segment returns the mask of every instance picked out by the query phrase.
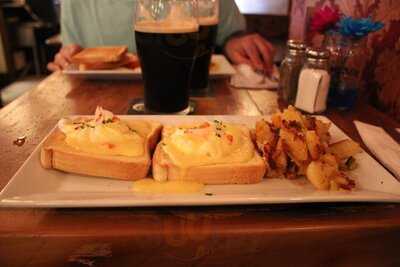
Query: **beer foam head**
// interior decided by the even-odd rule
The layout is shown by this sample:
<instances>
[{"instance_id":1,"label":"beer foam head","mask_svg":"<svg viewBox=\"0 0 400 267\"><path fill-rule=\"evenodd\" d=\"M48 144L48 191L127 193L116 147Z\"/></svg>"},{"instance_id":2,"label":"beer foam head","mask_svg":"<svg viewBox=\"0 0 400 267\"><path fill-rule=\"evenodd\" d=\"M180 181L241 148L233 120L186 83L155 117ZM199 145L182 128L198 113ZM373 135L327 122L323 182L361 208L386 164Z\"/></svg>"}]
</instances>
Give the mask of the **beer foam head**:
<instances>
[{"instance_id":1,"label":"beer foam head","mask_svg":"<svg viewBox=\"0 0 400 267\"><path fill-rule=\"evenodd\" d=\"M196 20L192 19L188 19L183 21L174 20L154 21L143 21L135 23L135 31L150 33L189 33L198 31L199 26Z\"/></svg>"},{"instance_id":2,"label":"beer foam head","mask_svg":"<svg viewBox=\"0 0 400 267\"><path fill-rule=\"evenodd\" d=\"M200 17L199 16L198 21L201 26L210 26L217 25L219 22L218 17Z\"/></svg>"},{"instance_id":3,"label":"beer foam head","mask_svg":"<svg viewBox=\"0 0 400 267\"><path fill-rule=\"evenodd\" d=\"M198 31L199 26L197 20L191 15L188 12L185 8L178 3L172 4L168 14L166 18L162 20L148 20L136 22L135 29L136 31L154 33L189 33Z\"/></svg>"}]
</instances>

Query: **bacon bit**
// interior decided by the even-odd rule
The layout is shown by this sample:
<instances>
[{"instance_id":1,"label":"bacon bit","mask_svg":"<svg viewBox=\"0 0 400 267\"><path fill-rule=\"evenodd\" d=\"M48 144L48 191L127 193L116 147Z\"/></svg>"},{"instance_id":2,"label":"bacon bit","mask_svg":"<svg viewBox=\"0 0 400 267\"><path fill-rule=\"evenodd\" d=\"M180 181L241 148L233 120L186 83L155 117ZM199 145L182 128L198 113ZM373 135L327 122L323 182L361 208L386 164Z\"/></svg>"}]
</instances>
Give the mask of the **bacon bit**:
<instances>
[{"instance_id":1,"label":"bacon bit","mask_svg":"<svg viewBox=\"0 0 400 267\"><path fill-rule=\"evenodd\" d=\"M112 122L115 122L121 120L116 116L115 115L112 119Z\"/></svg>"},{"instance_id":2,"label":"bacon bit","mask_svg":"<svg viewBox=\"0 0 400 267\"><path fill-rule=\"evenodd\" d=\"M345 190L351 191L354 187L355 189L355 181L347 177L346 178L348 182L348 184L346 185L340 185L341 188Z\"/></svg>"},{"instance_id":3,"label":"bacon bit","mask_svg":"<svg viewBox=\"0 0 400 267\"><path fill-rule=\"evenodd\" d=\"M106 144L109 149L111 149L115 148L115 145L113 144L108 143Z\"/></svg>"},{"instance_id":4,"label":"bacon bit","mask_svg":"<svg viewBox=\"0 0 400 267\"><path fill-rule=\"evenodd\" d=\"M226 134L226 137L231 144L233 141L233 136L229 134Z\"/></svg>"},{"instance_id":5,"label":"bacon bit","mask_svg":"<svg viewBox=\"0 0 400 267\"><path fill-rule=\"evenodd\" d=\"M202 124L197 128L200 128L201 129L210 127L210 124L207 122L206 122Z\"/></svg>"}]
</instances>

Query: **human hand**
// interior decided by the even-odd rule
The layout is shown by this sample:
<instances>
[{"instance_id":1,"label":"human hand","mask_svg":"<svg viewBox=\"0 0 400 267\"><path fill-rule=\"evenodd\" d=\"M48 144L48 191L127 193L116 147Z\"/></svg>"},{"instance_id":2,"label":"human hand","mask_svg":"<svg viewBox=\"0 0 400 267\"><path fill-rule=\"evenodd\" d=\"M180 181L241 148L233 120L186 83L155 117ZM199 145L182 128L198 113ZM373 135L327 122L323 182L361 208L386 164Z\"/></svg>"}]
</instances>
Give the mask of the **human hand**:
<instances>
[{"instance_id":1,"label":"human hand","mask_svg":"<svg viewBox=\"0 0 400 267\"><path fill-rule=\"evenodd\" d=\"M72 56L76 54L82 50L82 48L78 45L72 44L74 45L63 46L60 50L56 55L53 62L49 63L47 66L48 70L53 72L55 71L59 71L64 69L70 65Z\"/></svg>"},{"instance_id":2,"label":"human hand","mask_svg":"<svg viewBox=\"0 0 400 267\"><path fill-rule=\"evenodd\" d=\"M270 43L258 34L250 34L242 36L233 38L228 41L225 46L225 52L229 59L235 64L247 64L251 66L256 71L261 71L271 76L273 68L274 48Z\"/></svg>"}]
</instances>

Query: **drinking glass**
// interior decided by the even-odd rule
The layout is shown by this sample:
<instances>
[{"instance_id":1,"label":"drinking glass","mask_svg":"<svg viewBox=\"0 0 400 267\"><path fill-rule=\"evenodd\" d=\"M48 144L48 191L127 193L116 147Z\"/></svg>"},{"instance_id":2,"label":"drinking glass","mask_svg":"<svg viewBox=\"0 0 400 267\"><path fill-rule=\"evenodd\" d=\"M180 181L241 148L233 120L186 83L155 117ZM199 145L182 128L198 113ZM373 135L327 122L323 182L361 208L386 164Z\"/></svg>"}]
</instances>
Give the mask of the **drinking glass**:
<instances>
[{"instance_id":1,"label":"drinking glass","mask_svg":"<svg viewBox=\"0 0 400 267\"><path fill-rule=\"evenodd\" d=\"M211 59L214 52L216 41L218 28L219 18L219 0L197 0L197 13L199 25L199 37L194 67L193 69L191 83L191 88L193 92L199 91L207 88L209 79L209 75Z\"/></svg>"},{"instance_id":2,"label":"drinking glass","mask_svg":"<svg viewBox=\"0 0 400 267\"><path fill-rule=\"evenodd\" d=\"M196 1L190 0L141 0L137 2L134 27L137 51L141 64L142 72L144 83L144 98L145 110L150 113L175 113L184 111L189 108L189 100L190 80L197 44L199 26L196 15L197 9Z\"/></svg>"}]
</instances>

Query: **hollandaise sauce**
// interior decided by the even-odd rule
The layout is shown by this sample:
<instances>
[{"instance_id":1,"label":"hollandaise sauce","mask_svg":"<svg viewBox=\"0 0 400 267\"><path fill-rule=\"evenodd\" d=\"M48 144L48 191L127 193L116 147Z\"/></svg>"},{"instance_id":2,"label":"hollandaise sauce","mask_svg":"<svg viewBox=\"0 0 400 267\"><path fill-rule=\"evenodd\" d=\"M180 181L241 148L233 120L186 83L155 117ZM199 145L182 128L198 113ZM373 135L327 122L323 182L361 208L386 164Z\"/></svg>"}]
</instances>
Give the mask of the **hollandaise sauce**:
<instances>
[{"instance_id":1,"label":"hollandaise sauce","mask_svg":"<svg viewBox=\"0 0 400 267\"><path fill-rule=\"evenodd\" d=\"M145 139L149 126L142 122L129 123L121 120L108 111L98 108L94 119L83 119L71 120L65 119L60 121L59 128L65 135L65 140L66 144L80 151L87 153L114 156L127 156L132 157L144 155L145 150Z\"/></svg>"},{"instance_id":2,"label":"hollandaise sauce","mask_svg":"<svg viewBox=\"0 0 400 267\"><path fill-rule=\"evenodd\" d=\"M188 181L171 181L159 182L152 179L143 179L134 182L132 188L135 193L156 194L190 194L197 193L203 191L204 185L200 183Z\"/></svg>"},{"instance_id":3,"label":"hollandaise sauce","mask_svg":"<svg viewBox=\"0 0 400 267\"><path fill-rule=\"evenodd\" d=\"M163 139L163 149L169 156L176 165L188 168L194 166L198 166L214 164L235 163L242 163L251 160L254 156L254 146L249 135L249 131L239 125L224 123L217 121L207 122L195 126L187 127L176 127L167 137Z\"/></svg>"}]
</instances>

